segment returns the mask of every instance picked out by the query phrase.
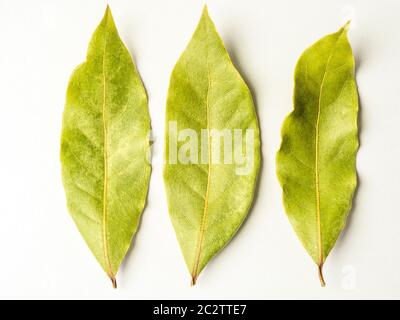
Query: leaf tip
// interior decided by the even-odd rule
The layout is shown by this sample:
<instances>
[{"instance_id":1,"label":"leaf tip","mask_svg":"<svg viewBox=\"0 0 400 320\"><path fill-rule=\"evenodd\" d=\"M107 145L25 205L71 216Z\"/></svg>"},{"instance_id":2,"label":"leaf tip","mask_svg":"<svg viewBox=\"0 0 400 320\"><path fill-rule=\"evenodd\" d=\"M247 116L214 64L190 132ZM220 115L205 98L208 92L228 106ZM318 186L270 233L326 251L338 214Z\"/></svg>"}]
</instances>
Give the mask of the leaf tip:
<instances>
[{"instance_id":1,"label":"leaf tip","mask_svg":"<svg viewBox=\"0 0 400 320\"><path fill-rule=\"evenodd\" d=\"M318 272L321 285L321 287L325 287L326 285L323 274L323 265L318 265Z\"/></svg>"},{"instance_id":2,"label":"leaf tip","mask_svg":"<svg viewBox=\"0 0 400 320\"><path fill-rule=\"evenodd\" d=\"M203 8L203 14L207 14L208 16L208 7L206 3Z\"/></svg>"},{"instance_id":3,"label":"leaf tip","mask_svg":"<svg viewBox=\"0 0 400 320\"><path fill-rule=\"evenodd\" d=\"M105 13L106 15L111 14L111 10L109 4L107 3L106 9Z\"/></svg>"},{"instance_id":4,"label":"leaf tip","mask_svg":"<svg viewBox=\"0 0 400 320\"><path fill-rule=\"evenodd\" d=\"M107 27L108 26L112 28L110 29L114 29L116 28L114 20L111 9L108 3L102 20L103 24Z\"/></svg>"},{"instance_id":5,"label":"leaf tip","mask_svg":"<svg viewBox=\"0 0 400 320\"><path fill-rule=\"evenodd\" d=\"M349 29L351 22L351 20L348 20L343 27L343 30L347 32Z\"/></svg>"},{"instance_id":6,"label":"leaf tip","mask_svg":"<svg viewBox=\"0 0 400 320\"><path fill-rule=\"evenodd\" d=\"M203 8L202 16L204 20L204 18L205 18L209 20L211 19L209 15L208 8L207 4L205 4Z\"/></svg>"},{"instance_id":7,"label":"leaf tip","mask_svg":"<svg viewBox=\"0 0 400 320\"><path fill-rule=\"evenodd\" d=\"M107 18L111 18L112 21L113 19L113 17L111 9L109 4L107 4L107 5L104 17Z\"/></svg>"}]
</instances>

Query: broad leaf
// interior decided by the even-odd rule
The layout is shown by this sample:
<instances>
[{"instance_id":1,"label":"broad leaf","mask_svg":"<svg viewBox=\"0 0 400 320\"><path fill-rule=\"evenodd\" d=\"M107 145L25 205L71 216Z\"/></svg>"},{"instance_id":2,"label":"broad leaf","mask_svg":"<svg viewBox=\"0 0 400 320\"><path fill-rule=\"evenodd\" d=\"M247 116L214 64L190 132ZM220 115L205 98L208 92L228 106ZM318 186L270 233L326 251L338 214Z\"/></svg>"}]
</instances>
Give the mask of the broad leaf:
<instances>
[{"instance_id":1,"label":"broad leaf","mask_svg":"<svg viewBox=\"0 0 400 320\"><path fill-rule=\"evenodd\" d=\"M232 63L226 50L205 7L203 14L191 41L174 68L171 78L167 102L166 122L166 164L164 170L164 176L171 219L187 265L192 277L193 285L205 266L231 239L237 231L245 218L251 205L260 164L260 142L259 129L253 100L249 89ZM226 139L219 139L218 133L222 133ZM243 161L238 160L242 155Z\"/></svg>"},{"instance_id":2,"label":"broad leaf","mask_svg":"<svg viewBox=\"0 0 400 320\"><path fill-rule=\"evenodd\" d=\"M150 172L150 167L147 157L149 146L148 134L150 129L150 123L145 90L128 51L120 39L108 6L105 15L93 36L88 49L87 60L75 70L69 82L64 113L61 146L62 172L69 210L80 232L99 263L116 286L115 276L137 230L141 213L144 207L147 194Z\"/></svg>"},{"instance_id":3,"label":"broad leaf","mask_svg":"<svg viewBox=\"0 0 400 320\"><path fill-rule=\"evenodd\" d=\"M355 79L355 65L352 51L347 36L348 24L337 32L321 39L303 53L298 62L295 73L294 110L285 120L282 130L282 144L277 156L277 173L283 189L283 198L286 211L292 226L309 254L318 266L321 284L325 285L322 273L324 263L345 225L350 208L357 181L356 174L356 154L358 147L358 130L357 126L358 106L358 97Z\"/></svg>"}]
</instances>

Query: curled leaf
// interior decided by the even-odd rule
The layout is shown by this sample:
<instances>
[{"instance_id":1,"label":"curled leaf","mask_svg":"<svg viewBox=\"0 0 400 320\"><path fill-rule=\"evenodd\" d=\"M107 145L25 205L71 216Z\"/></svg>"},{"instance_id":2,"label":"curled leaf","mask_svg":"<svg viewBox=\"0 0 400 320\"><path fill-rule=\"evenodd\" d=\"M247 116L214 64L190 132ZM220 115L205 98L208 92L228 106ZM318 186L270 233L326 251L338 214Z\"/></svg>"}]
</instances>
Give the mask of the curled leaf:
<instances>
[{"instance_id":1,"label":"curled leaf","mask_svg":"<svg viewBox=\"0 0 400 320\"><path fill-rule=\"evenodd\" d=\"M116 287L115 276L137 230L141 213L145 205L151 169L147 157L149 146L148 135L150 127L146 93L131 57L118 34L110 9L107 7L104 17L94 33L88 49L87 60L74 71L69 82L63 119L61 146L62 173L69 211L79 230L95 257Z\"/></svg>"},{"instance_id":2,"label":"curled leaf","mask_svg":"<svg viewBox=\"0 0 400 320\"><path fill-rule=\"evenodd\" d=\"M282 144L277 156L277 174L283 189L283 200L288 217L294 229L308 253L318 266L321 285L326 285L321 271L324 263L345 225L350 208L357 181L356 172L356 155L358 148L358 129L357 125L358 109L358 97L355 79L355 65L351 47L347 37L348 23L340 30L321 39L304 52L297 63L295 74L294 110L286 119L282 128Z\"/></svg>"}]
</instances>

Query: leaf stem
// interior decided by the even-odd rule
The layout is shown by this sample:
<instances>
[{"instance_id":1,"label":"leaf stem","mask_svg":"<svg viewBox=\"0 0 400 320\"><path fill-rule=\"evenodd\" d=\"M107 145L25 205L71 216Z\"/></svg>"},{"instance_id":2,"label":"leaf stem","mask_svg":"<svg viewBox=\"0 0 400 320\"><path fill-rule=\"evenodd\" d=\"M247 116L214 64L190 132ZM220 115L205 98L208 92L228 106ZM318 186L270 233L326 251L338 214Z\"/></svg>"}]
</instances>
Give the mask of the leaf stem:
<instances>
[{"instance_id":1,"label":"leaf stem","mask_svg":"<svg viewBox=\"0 0 400 320\"><path fill-rule=\"evenodd\" d=\"M192 275L191 284L191 286L195 286L197 281L197 276L196 275Z\"/></svg>"},{"instance_id":2,"label":"leaf stem","mask_svg":"<svg viewBox=\"0 0 400 320\"><path fill-rule=\"evenodd\" d=\"M326 285L323 274L323 265L318 265L318 271L320 282L322 287L325 287Z\"/></svg>"},{"instance_id":3,"label":"leaf stem","mask_svg":"<svg viewBox=\"0 0 400 320\"><path fill-rule=\"evenodd\" d=\"M115 277L114 276L110 276L110 281L111 279L113 289L117 289L117 282Z\"/></svg>"}]
</instances>

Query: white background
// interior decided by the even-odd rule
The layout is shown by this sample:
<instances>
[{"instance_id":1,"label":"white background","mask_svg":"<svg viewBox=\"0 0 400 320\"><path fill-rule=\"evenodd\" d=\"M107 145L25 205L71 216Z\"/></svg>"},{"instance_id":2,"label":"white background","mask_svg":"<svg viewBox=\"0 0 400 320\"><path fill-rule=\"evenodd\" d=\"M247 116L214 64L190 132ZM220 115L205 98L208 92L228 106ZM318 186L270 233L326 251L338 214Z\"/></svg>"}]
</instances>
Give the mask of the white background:
<instances>
[{"instance_id":1,"label":"white background","mask_svg":"<svg viewBox=\"0 0 400 320\"><path fill-rule=\"evenodd\" d=\"M256 101L262 132L263 165L255 204L247 220L235 238L204 270L196 287L189 287L190 280L168 216L162 174L163 144L165 105L169 79L173 66L190 39L200 16L204 2L192 0L124 0L109 1L121 37L132 53L149 95L149 104L155 141L153 167L148 201L137 237L118 274L119 290L111 290L111 284L84 243L67 212L60 173L59 148L62 113L68 79L75 66L84 61L89 38L105 12L106 2L97 0L32 1L0 0L0 151L0 298L122 298L139 299L252 298L259 299L282 298L400 298L400 184L398 139L400 132L400 82L398 78L400 67L400 1L332 0L273 1L259 0L208 0L209 11L234 61L251 88ZM357 62L357 78L361 103L360 135L361 141L357 164L360 182L348 226L329 257L325 269L327 288L320 288L316 268L295 236L283 210L280 187L275 174L275 155L280 143L280 128L284 118L292 108L293 74L295 63L304 49L321 37L337 30L351 17L352 21L349 36Z\"/></svg>"}]
</instances>

